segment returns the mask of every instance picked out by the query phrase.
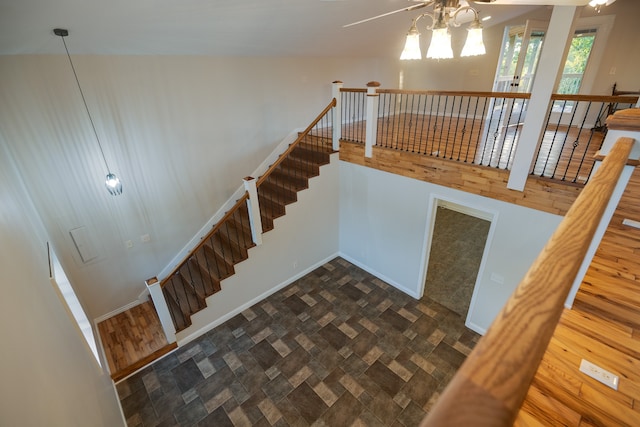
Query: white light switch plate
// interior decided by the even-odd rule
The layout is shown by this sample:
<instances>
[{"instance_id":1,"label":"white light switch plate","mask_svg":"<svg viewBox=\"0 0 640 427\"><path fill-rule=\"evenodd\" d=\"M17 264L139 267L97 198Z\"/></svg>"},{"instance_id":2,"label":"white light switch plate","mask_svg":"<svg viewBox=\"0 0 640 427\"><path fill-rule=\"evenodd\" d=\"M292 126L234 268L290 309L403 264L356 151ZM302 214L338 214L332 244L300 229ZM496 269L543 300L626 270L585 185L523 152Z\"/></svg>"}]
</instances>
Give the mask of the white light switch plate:
<instances>
[{"instance_id":1,"label":"white light switch plate","mask_svg":"<svg viewBox=\"0 0 640 427\"><path fill-rule=\"evenodd\" d=\"M580 371L615 390L618 390L619 377L616 375L586 360L582 359L580 367Z\"/></svg>"}]
</instances>

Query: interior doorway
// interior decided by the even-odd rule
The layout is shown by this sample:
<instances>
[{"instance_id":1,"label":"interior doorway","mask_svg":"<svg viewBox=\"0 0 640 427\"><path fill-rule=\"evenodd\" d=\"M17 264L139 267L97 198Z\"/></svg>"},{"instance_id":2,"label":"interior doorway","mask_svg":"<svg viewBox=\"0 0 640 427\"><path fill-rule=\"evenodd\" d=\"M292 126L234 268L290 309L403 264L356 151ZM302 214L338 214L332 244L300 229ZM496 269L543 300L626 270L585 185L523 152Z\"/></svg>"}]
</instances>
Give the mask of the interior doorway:
<instances>
[{"instance_id":1,"label":"interior doorway","mask_svg":"<svg viewBox=\"0 0 640 427\"><path fill-rule=\"evenodd\" d=\"M491 224L492 214L442 200L437 200L431 238L424 289L424 294L435 301L466 318L472 298L478 275L482 262Z\"/></svg>"}]
</instances>

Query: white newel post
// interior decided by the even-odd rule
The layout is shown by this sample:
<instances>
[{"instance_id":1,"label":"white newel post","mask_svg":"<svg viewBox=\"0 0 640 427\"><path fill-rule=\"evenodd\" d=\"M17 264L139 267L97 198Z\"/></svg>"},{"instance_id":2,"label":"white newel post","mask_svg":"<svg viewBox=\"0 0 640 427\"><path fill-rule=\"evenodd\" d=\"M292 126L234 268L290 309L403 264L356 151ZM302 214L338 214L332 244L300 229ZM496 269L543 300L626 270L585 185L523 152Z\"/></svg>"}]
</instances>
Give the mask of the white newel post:
<instances>
[{"instance_id":1,"label":"white newel post","mask_svg":"<svg viewBox=\"0 0 640 427\"><path fill-rule=\"evenodd\" d=\"M332 142L334 151L339 151L339 146L341 135L342 123L341 100L341 94L340 90L343 86L343 81L334 81L332 84L332 97L336 99L336 104L333 110L333 114L332 121L333 125Z\"/></svg>"},{"instance_id":2,"label":"white newel post","mask_svg":"<svg viewBox=\"0 0 640 427\"><path fill-rule=\"evenodd\" d=\"M377 130L378 108L379 96L376 89L380 86L380 82L372 81L367 84L367 93L366 116L365 153L365 157L372 158L372 147L375 145L377 136Z\"/></svg>"},{"instance_id":3,"label":"white newel post","mask_svg":"<svg viewBox=\"0 0 640 427\"><path fill-rule=\"evenodd\" d=\"M172 343L176 342L176 332L174 324L161 288L160 283L156 277L153 277L145 282L150 294L168 343Z\"/></svg>"},{"instance_id":4,"label":"white newel post","mask_svg":"<svg viewBox=\"0 0 640 427\"><path fill-rule=\"evenodd\" d=\"M257 190L257 183L255 178L249 176L243 179L245 189L248 193L247 206L249 214L249 217L253 242L257 245L262 245L262 233L263 231L260 213Z\"/></svg>"}]
</instances>

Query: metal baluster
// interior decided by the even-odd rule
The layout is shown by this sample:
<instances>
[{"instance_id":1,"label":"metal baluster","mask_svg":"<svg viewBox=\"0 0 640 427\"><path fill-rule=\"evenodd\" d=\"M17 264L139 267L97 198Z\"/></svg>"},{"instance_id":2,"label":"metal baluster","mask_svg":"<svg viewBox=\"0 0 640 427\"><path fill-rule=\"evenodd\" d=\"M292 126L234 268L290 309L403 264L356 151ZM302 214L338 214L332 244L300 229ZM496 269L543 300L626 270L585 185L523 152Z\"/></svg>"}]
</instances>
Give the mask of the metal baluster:
<instances>
[{"instance_id":1,"label":"metal baluster","mask_svg":"<svg viewBox=\"0 0 640 427\"><path fill-rule=\"evenodd\" d=\"M442 157L446 159L448 150L449 148L450 134L452 126L453 120L453 112L455 108L455 102L456 98L454 94L449 115L449 123L447 127L447 135L445 141L444 154ZM450 153L451 155L450 159L452 159L452 153ZM446 112L446 104L445 106L445 114ZM447 99L449 98L447 95Z\"/></svg>"},{"instance_id":2,"label":"metal baluster","mask_svg":"<svg viewBox=\"0 0 640 427\"><path fill-rule=\"evenodd\" d=\"M418 150L419 153L426 153L426 141L427 140L423 139L424 135L424 129L426 121L426 111L428 98L428 94L424 94L424 102L423 109L421 114L421 118L420 135L419 140L420 142ZM422 146L424 142L424 152Z\"/></svg>"},{"instance_id":3,"label":"metal baluster","mask_svg":"<svg viewBox=\"0 0 640 427\"><path fill-rule=\"evenodd\" d=\"M427 146L425 152L425 154L430 154L428 155L433 156L433 148L435 144L435 128L433 131L433 136L431 139L431 150L429 150L429 135L427 132ZM427 131L432 128L431 127L431 118L433 115L433 104L435 97L435 95L431 95L431 105L429 108L429 126L427 126Z\"/></svg>"},{"instance_id":4,"label":"metal baluster","mask_svg":"<svg viewBox=\"0 0 640 427\"><path fill-rule=\"evenodd\" d=\"M469 132L469 136L467 140L467 149L465 155L464 162L466 163L468 160L469 154L470 152L471 140L473 137L473 132L475 128L476 117L477 109L479 102L479 97L476 97L475 107L473 115L471 119L471 129ZM470 101L471 101L471 97L469 97L467 108L467 112L469 111ZM466 125L465 128L466 130Z\"/></svg>"}]
</instances>

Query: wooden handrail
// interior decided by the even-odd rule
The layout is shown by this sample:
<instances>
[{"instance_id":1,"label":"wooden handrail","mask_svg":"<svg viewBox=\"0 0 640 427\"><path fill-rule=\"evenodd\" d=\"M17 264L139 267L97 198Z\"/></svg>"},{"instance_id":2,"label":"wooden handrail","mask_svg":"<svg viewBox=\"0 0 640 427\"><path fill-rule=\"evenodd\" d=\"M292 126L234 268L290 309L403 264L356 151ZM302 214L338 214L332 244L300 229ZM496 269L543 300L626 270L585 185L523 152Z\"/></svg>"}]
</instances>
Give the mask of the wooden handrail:
<instances>
[{"instance_id":1,"label":"wooden handrail","mask_svg":"<svg viewBox=\"0 0 640 427\"><path fill-rule=\"evenodd\" d=\"M600 95L586 95L564 94L551 94L551 101L580 101L595 102L614 103L633 104L637 102L639 96L622 96Z\"/></svg>"},{"instance_id":2,"label":"wooden handrail","mask_svg":"<svg viewBox=\"0 0 640 427\"><path fill-rule=\"evenodd\" d=\"M503 92L461 91L414 90L388 89L377 89L376 93L427 95L463 96L476 97L486 97L516 99L530 99L531 93L525 93ZM559 94L551 94L551 101L578 101L632 104L638 102L638 96L628 95L589 95ZM341 88L340 92L366 92L366 89L356 88Z\"/></svg>"},{"instance_id":3,"label":"wooden handrail","mask_svg":"<svg viewBox=\"0 0 640 427\"><path fill-rule=\"evenodd\" d=\"M231 216L245 203L248 198L248 192L245 191L243 195L238 200L213 227L200 241L177 265L161 282L160 286L163 287L168 283L173 275L187 262L189 258L203 246L210 237L214 235Z\"/></svg>"},{"instance_id":4,"label":"wooden handrail","mask_svg":"<svg viewBox=\"0 0 640 427\"><path fill-rule=\"evenodd\" d=\"M606 123L609 130L621 130L632 131L636 132L640 131L640 108L630 108L632 109L621 110L616 112L612 115L607 118Z\"/></svg>"},{"instance_id":5,"label":"wooden handrail","mask_svg":"<svg viewBox=\"0 0 640 427\"><path fill-rule=\"evenodd\" d=\"M426 90L412 90L390 89L377 89L376 92L380 94L385 93L393 94L436 95L459 96L491 97L500 98L525 99L529 99L531 95L530 93L502 92L483 92L461 91L448 91ZM340 88L341 92L366 92L366 89Z\"/></svg>"},{"instance_id":6,"label":"wooden handrail","mask_svg":"<svg viewBox=\"0 0 640 427\"><path fill-rule=\"evenodd\" d=\"M285 152L281 154L275 163L271 165L265 173L257 180L256 185L259 187L269 176L277 167L295 148L307 135L316 125L331 109L331 108L335 107L337 102L334 97L331 102L325 108L316 118L298 137L288 148ZM341 124L334 124L334 126L338 126Z\"/></svg>"},{"instance_id":7,"label":"wooden handrail","mask_svg":"<svg viewBox=\"0 0 640 427\"><path fill-rule=\"evenodd\" d=\"M587 184L493 323L463 364L422 424L422 427L443 426L451 427L484 426L512 426L563 310L565 300L571 287L631 151L634 139L620 137L593 177Z\"/></svg>"},{"instance_id":8,"label":"wooden handrail","mask_svg":"<svg viewBox=\"0 0 640 427\"><path fill-rule=\"evenodd\" d=\"M340 88L340 92L354 92L358 93L359 92L364 93L368 92L366 88L346 88L342 87L344 88Z\"/></svg>"}]
</instances>

